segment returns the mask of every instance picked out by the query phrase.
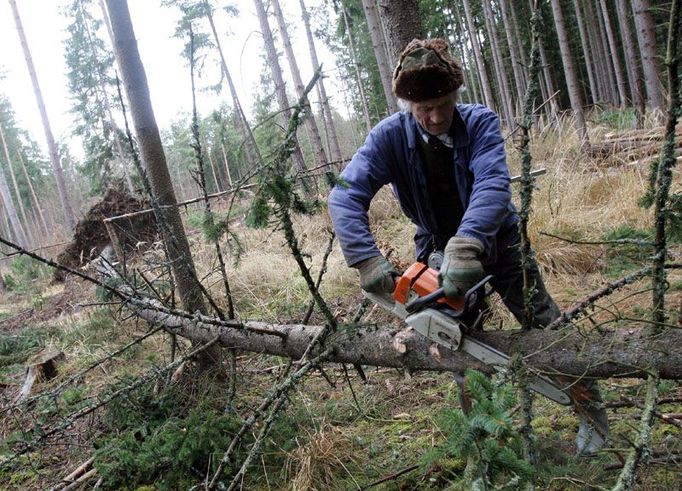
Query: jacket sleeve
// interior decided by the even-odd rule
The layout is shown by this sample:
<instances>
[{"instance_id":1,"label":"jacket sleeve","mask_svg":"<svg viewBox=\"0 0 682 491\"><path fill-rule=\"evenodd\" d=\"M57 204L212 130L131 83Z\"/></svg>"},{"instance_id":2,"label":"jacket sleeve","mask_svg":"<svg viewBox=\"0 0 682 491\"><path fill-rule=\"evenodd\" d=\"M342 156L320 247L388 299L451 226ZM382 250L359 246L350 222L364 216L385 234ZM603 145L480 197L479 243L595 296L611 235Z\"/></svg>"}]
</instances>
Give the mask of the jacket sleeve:
<instances>
[{"instance_id":1,"label":"jacket sleeve","mask_svg":"<svg viewBox=\"0 0 682 491\"><path fill-rule=\"evenodd\" d=\"M352 266L365 259L381 254L370 231L368 213L371 200L381 187L391 181L391 148L386 133L379 126L371 131L362 147L358 150L340 176L348 187L336 185L330 194L328 202L329 212L347 264Z\"/></svg>"},{"instance_id":2,"label":"jacket sleeve","mask_svg":"<svg viewBox=\"0 0 682 491\"><path fill-rule=\"evenodd\" d=\"M456 235L476 238L483 243L486 255L491 253L495 237L511 209L511 192L510 177L505 155L504 142L500 131L499 120L494 112L481 106L482 109L478 115L473 115L468 126L470 146L470 154L468 170L473 177L472 187L469 202Z\"/></svg>"}]
</instances>

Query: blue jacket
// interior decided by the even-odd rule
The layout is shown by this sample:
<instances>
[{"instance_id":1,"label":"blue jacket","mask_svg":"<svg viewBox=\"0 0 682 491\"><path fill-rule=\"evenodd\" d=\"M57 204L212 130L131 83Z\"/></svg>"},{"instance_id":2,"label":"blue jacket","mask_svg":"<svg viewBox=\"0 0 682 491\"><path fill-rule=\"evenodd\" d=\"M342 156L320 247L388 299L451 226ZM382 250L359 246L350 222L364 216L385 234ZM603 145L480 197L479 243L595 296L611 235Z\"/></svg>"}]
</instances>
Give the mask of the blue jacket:
<instances>
[{"instance_id":1,"label":"blue jacket","mask_svg":"<svg viewBox=\"0 0 682 491\"><path fill-rule=\"evenodd\" d=\"M368 211L371 200L382 186L390 183L403 211L418 228L414 238L419 259L435 248L442 248L449 238L439 234L427 189L426 180L416 138L420 137L417 120L408 112L400 112L386 118L374 128L340 176L350 187L335 186L328 199L330 214L347 263L349 267L363 260L380 254L369 228ZM510 177L505 157L504 146L497 115L483 105L457 104L453 120L453 130L455 153L453 162L456 183L464 214L456 235L476 238L483 243L485 250L482 260L487 264L494 263L498 255L498 236L514 231L518 218L511 200Z\"/></svg>"}]
</instances>

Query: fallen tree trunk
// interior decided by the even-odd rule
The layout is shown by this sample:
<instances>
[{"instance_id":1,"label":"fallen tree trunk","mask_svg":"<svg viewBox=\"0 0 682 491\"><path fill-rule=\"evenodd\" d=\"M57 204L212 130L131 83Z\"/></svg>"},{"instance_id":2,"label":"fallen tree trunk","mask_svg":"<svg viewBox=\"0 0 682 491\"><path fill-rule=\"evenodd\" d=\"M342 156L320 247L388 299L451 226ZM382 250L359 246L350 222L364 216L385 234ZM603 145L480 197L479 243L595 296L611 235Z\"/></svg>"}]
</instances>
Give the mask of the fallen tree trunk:
<instances>
[{"instance_id":1,"label":"fallen tree trunk","mask_svg":"<svg viewBox=\"0 0 682 491\"><path fill-rule=\"evenodd\" d=\"M603 329L589 333L569 327L562 330L505 330L472 332L471 336L504 353L522 356L527 364L546 374L596 378L627 377L646 378L649 370L656 370L664 379L682 379L682 329L669 328L652 336L648 325L640 326L631 325L608 331ZM201 314L169 309L156 300L135 295L124 283L117 286L123 297L127 297L126 306L139 317L194 342L205 343L217 338L217 342L226 347L247 351L287 357L296 360L301 359L312 341L325 327L295 324L282 325L253 321L220 320ZM343 327L326 339L324 348L333 346L333 353L325 359L329 362L400 368L412 370L463 372L467 367L490 373L493 369L464 352L440 347L410 328L400 329L389 327L355 325ZM100 261L100 274L111 278L120 277L110 261ZM101 256L110 258L113 252L108 249Z\"/></svg>"},{"instance_id":2,"label":"fallen tree trunk","mask_svg":"<svg viewBox=\"0 0 682 491\"><path fill-rule=\"evenodd\" d=\"M648 335L646 327L631 327L586 334L574 330L568 331L516 330L475 332L472 336L505 353L522 355L528 364L548 374L574 375L595 378L628 377L646 378L649 368L660 372L661 378L682 379L682 329L668 329L653 337ZM438 347L426 338L410 329L385 328L373 326L353 326L336 333L325 344L334 347L333 353L327 360L331 362L435 371L460 372L470 367L488 372L492 369L465 353ZM214 323L205 317L163 312L149 300L135 300L133 305L138 316L156 324L160 324L170 331L193 341L205 342L218 336L221 345L242 350L299 359L312 339L322 330L322 326L288 325L277 325L260 322L247 322L230 327ZM268 330L278 335L266 334Z\"/></svg>"}]
</instances>

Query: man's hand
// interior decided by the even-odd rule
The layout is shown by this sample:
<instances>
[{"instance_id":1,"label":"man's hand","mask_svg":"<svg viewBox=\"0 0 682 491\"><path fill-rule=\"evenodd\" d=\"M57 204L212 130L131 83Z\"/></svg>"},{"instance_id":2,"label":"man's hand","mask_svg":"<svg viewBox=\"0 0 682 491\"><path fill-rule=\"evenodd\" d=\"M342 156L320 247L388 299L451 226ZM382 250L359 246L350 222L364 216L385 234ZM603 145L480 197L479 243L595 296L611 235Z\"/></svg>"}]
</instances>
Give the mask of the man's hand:
<instances>
[{"instance_id":1,"label":"man's hand","mask_svg":"<svg viewBox=\"0 0 682 491\"><path fill-rule=\"evenodd\" d=\"M444 260L439 273L439 280L447 298L455 300L461 299L469 289L475 285L485 274L479 258L484 249L483 244L475 238L454 236L448 242L444 251Z\"/></svg>"},{"instance_id":2,"label":"man's hand","mask_svg":"<svg viewBox=\"0 0 682 491\"><path fill-rule=\"evenodd\" d=\"M359 271L361 288L368 292L377 294L392 293L395 288L395 283L394 278L399 275L389 261L384 257L379 255L360 262L353 266Z\"/></svg>"}]
</instances>

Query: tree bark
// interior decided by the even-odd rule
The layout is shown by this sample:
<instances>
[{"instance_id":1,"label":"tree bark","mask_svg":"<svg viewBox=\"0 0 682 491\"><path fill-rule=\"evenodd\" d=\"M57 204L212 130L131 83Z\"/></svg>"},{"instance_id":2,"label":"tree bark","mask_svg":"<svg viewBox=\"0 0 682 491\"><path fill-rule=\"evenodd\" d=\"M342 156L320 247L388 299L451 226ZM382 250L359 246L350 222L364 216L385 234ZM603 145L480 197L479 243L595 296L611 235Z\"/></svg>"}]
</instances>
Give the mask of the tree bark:
<instances>
[{"instance_id":1,"label":"tree bark","mask_svg":"<svg viewBox=\"0 0 682 491\"><path fill-rule=\"evenodd\" d=\"M616 0L617 9L619 21L624 47L626 67L629 82L631 98L637 117L637 127L641 127L643 123L645 108L645 103L643 95L643 90L642 81L636 60L639 58L635 41L633 37L630 22L628 15L629 10L627 0Z\"/></svg>"},{"instance_id":2,"label":"tree bark","mask_svg":"<svg viewBox=\"0 0 682 491\"><path fill-rule=\"evenodd\" d=\"M597 11L593 13L597 23L597 31L596 36L601 46L602 55L601 60L604 71L606 84L606 94L613 106L619 106L618 89L617 82L615 78L615 68L613 64L613 59L610 52L608 39L606 33L606 29L603 15L601 15L599 6L597 3L594 7ZM586 1L588 9L592 9L591 1Z\"/></svg>"},{"instance_id":3,"label":"tree bark","mask_svg":"<svg viewBox=\"0 0 682 491\"><path fill-rule=\"evenodd\" d=\"M392 67L390 67L386 51L384 48L383 35L375 3L375 0L362 0L363 8L369 32L371 37L373 48L379 71L381 81L389 113L394 113L398 111L397 103L392 91Z\"/></svg>"},{"instance_id":4,"label":"tree bark","mask_svg":"<svg viewBox=\"0 0 682 491\"><path fill-rule=\"evenodd\" d=\"M410 41L416 38L422 39L424 36L423 28L419 14L419 3L415 0L379 0L380 16L383 19L387 34L387 42L390 56L397 62L400 54Z\"/></svg>"},{"instance_id":5,"label":"tree bark","mask_svg":"<svg viewBox=\"0 0 682 491\"><path fill-rule=\"evenodd\" d=\"M268 61L275 85L276 96L280 110L284 121L283 127L286 128L291 115L291 111L288 99L277 52L264 5L262 0L254 0L254 3L259 21ZM295 147L292 155L292 159L297 170L302 171L306 171L306 165L297 139L295 139Z\"/></svg>"},{"instance_id":6,"label":"tree bark","mask_svg":"<svg viewBox=\"0 0 682 491\"><path fill-rule=\"evenodd\" d=\"M660 113L665 110L664 98L661 89L659 78L660 72L656 56L656 36L653 18L651 14L651 4L649 0L631 0L633 9L637 35L641 57L647 96L648 105L652 110Z\"/></svg>"},{"instance_id":7,"label":"tree bark","mask_svg":"<svg viewBox=\"0 0 682 491\"><path fill-rule=\"evenodd\" d=\"M593 103L597 101L600 95L596 80L598 79L595 73L595 65L589 41L589 39L582 10L580 7L580 0L573 0L574 8L576 14L576 18L580 36L582 50L585 61L588 78L590 89L590 95Z\"/></svg>"},{"instance_id":8,"label":"tree bark","mask_svg":"<svg viewBox=\"0 0 682 491\"><path fill-rule=\"evenodd\" d=\"M330 141L330 151L335 161L341 161L342 155L330 105L324 82L324 77L322 76L318 79L317 87L321 105L321 110L325 124L327 137ZM310 17L303 0L299 0L309 49L310 57L313 69L316 73L320 66L318 59L315 43L310 23Z\"/></svg>"},{"instance_id":9,"label":"tree bark","mask_svg":"<svg viewBox=\"0 0 682 491\"><path fill-rule=\"evenodd\" d=\"M523 101L526 88L525 78L517 49L524 50L519 38L514 38L514 27L509 12L509 6L507 0L500 0L500 9L502 16L505 33L509 49L510 57L518 101Z\"/></svg>"},{"instance_id":10,"label":"tree bark","mask_svg":"<svg viewBox=\"0 0 682 491\"><path fill-rule=\"evenodd\" d=\"M682 344L682 330L671 329L651 338L644 327L627 327L612 331L592 332L588 336L583 332L575 332L540 330L501 330L470 333L473 337L504 353L521 355L526 363L548 374L595 378L622 377L646 378L649 369L659 370L663 379L682 379L682 351L676 348ZM348 330L342 330L328 338L325 346L335 346L334 355L327 361L363 365L406 368L418 370L461 372L467 368L474 368L489 372L493 369L461 351L453 351L436 345L426 338L412 330L378 326L359 326ZM242 350L300 359L312 339L322 330L324 326L292 325L274 325L261 322L231 323L197 316L192 318L156 310L150 301L134 301L127 304L133 306L140 317L196 342L205 342L218 336L220 344ZM279 335L263 334L268 331L274 331Z\"/></svg>"},{"instance_id":11,"label":"tree bark","mask_svg":"<svg viewBox=\"0 0 682 491\"><path fill-rule=\"evenodd\" d=\"M501 54L500 45L496 31L495 20L490 1L483 1L482 4L484 11L484 18L494 62L494 70L498 82L500 99L502 100L507 127L509 130L513 130L515 123L515 113L513 99L508 83L505 64Z\"/></svg>"},{"instance_id":12,"label":"tree bark","mask_svg":"<svg viewBox=\"0 0 682 491\"><path fill-rule=\"evenodd\" d=\"M49 155L65 220L65 224L69 231L73 230L75 223L75 217L70 203L57 148L47 114L44 101L28 44L23 28L19 12L15 0L8 0L12 9L17 30L20 40L40 114L48 148Z\"/></svg>"},{"instance_id":13,"label":"tree bark","mask_svg":"<svg viewBox=\"0 0 682 491\"><path fill-rule=\"evenodd\" d=\"M129 163L126 158L113 114L106 89L105 75L100 71L98 66L98 82L101 88L106 111L112 130L114 143L116 148L116 152L119 157L121 167L127 187L130 193L135 193L135 188L130 174ZM105 27L110 41L113 47L113 35L110 20L103 0L99 0L99 4L102 14ZM90 32L88 29L88 36L90 40L90 44L92 47L92 42L90 38Z\"/></svg>"},{"instance_id":14,"label":"tree bark","mask_svg":"<svg viewBox=\"0 0 682 491\"><path fill-rule=\"evenodd\" d=\"M205 310L201 289L197 279L189 246L179 212L175 194L151 103L146 75L140 56L126 0L106 0L114 37L115 56L118 60L141 154L161 216L156 218L159 224L165 222L167 226L160 226L168 253L181 301L185 309L192 312Z\"/></svg>"},{"instance_id":15,"label":"tree bark","mask_svg":"<svg viewBox=\"0 0 682 491\"><path fill-rule=\"evenodd\" d=\"M560 0L551 0L551 4L557 33L566 80L570 100L576 123L576 128L582 148L586 148L589 144L589 139L583 111L583 105L580 87L568 39L568 35L565 26Z\"/></svg>"},{"instance_id":16,"label":"tree bark","mask_svg":"<svg viewBox=\"0 0 682 491\"><path fill-rule=\"evenodd\" d=\"M457 31L457 40L461 55L461 61L467 80L467 92L471 91L469 98L474 100L470 102L483 102L483 98L479 92L480 86L478 79L475 75L475 70L471 69L469 63L466 61L473 59L473 54L467 48L469 44L466 39L462 41L463 37L465 37L466 31L463 26L462 22L462 18L458 2L453 2L453 5L455 24Z\"/></svg>"},{"instance_id":17,"label":"tree bark","mask_svg":"<svg viewBox=\"0 0 682 491\"><path fill-rule=\"evenodd\" d=\"M616 78L617 87L620 101L620 107L625 108L628 102L626 81L619 55L618 43L612 25L606 2L606 0L600 0L600 4L605 27L606 34L612 61Z\"/></svg>"},{"instance_id":18,"label":"tree bark","mask_svg":"<svg viewBox=\"0 0 682 491\"><path fill-rule=\"evenodd\" d=\"M464 0L463 3L467 27L471 41L472 49L473 47L478 72L484 96L485 105L494 110L496 109L493 93L488 77L486 67L486 63L480 48L478 41L478 31L475 25L471 11L469 0Z\"/></svg>"},{"instance_id":19,"label":"tree bark","mask_svg":"<svg viewBox=\"0 0 682 491\"><path fill-rule=\"evenodd\" d=\"M303 103L305 109L304 122L308 131L310 143L314 154L317 166L323 166L327 164L328 160L324 148L320 134L309 99L304 92L304 85L288 32L285 20L278 0L271 0L274 15L276 19L290 69L294 83L297 96Z\"/></svg>"},{"instance_id":20,"label":"tree bark","mask_svg":"<svg viewBox=\"0 0 682 491\"><path fill-rule=\"evenodd\" d=\"M43 228L43 230L46 236L49 235L49 228L46 221L43 210L41 207L31 180L26 167L21 151L17 148L17 153L20 164L22 168L22 172L29 188L30 193L34 203L36 209L39 215Z\"/></svg>"},{"instance_id":21,"label":"tree bark","mask_svg":"<svg viewBox=\"0 0 682 491\"><path fill-rule=\"evenodd\" d=\"M25 231L24 237L27 243L36 244L34 234L31 230L31 223L26 212L23 202L12 162L10 155L9 147L6 141L2 125L0 125L0 139L3 146L4 152L14 191L21 216L21 222L23 222L24 233Z\"/></svg>"},{"instance_id":22,"label":"tree bark","mask_svg":"<svg viewBox=\"0 0 682 491\"><path fill-rule=\"evenodd\" d=\"M27 248L29 244L25 232L17 214L16 208L6 179L5 172L0 164L0 197L6 210L13 233L14 238L16 239L18 244L24 248ZM9 151L4 136L4 132L0 127L0 136L2 136L2 142L8 165L11 166ZM19 195L17 199L21 199Z\"/></svg>"},{"instance_id":23,"label":"tree bark","mask_svg":"<svg viewBox=\"0 0 682 491\"><path fill-rule=\"evenodd\" d=\"M366 94L363 85L359 66L358 57L348 19L348 15L346 10L342 3L341 7L347 36L355 74L357 82L364 114L367 132L371 131L372 126Z\"/></svg>"}]
</instances>

